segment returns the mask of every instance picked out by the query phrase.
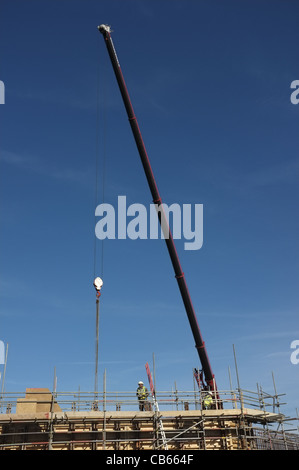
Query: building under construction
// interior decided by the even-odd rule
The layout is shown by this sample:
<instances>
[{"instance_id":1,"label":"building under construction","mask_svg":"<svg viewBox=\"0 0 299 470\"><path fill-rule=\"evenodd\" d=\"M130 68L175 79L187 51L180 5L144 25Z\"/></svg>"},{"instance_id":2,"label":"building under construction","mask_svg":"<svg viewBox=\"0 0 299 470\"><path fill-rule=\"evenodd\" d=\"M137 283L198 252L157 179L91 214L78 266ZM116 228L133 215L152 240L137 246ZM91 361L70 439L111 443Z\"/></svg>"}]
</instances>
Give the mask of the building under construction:
<instances>
[{"instance_id":1,"label":"building under construction","mask_svg":"<svg viewBox=\"0 0 299 470\"><path fill-rule=\"evenodd\" d=\"M6 393L1 397L0 434L0 450L105 450L116 451L149 450L191 451L200 450L299 450L299 435L294 421L285 417L280 411L279 395L272 396L259 389L256 393L244 390L220 391L221 403L214 400L212 409L204 409L202 391L180 392L182 391L161 392L147 401L146 411L139 411L135 393L127 392L107 393L104 389L103 393L88 392L64 393L51 392L47 389L27 389L25 394Z\"/></svg>"}]
</instances>

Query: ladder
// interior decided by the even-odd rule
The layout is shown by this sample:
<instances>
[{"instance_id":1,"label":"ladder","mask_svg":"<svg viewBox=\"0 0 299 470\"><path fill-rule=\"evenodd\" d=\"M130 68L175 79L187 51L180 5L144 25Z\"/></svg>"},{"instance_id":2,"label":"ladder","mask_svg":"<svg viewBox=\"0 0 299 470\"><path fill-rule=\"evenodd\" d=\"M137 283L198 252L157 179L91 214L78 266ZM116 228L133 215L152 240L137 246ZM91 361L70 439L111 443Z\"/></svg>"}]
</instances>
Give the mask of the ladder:
<instances>
[{"instance_id":1,"label":"ladder","mask_svg":"<svg viewBox=\"0 0 299 470\"><path fill-rule=\"evenodd\" d=\"M163 424L162 417L159 410L158 402L157 402L155 394L154 393L153 398L154 402L155 410L158 414L157 416L157 420L160 433L162 440L163 446L165 450L168 450L168 446L167 444L166 437Z\"/></svg>"},{"instance_id":2,"label":"ladder","mask_svg":"<svg viewBox=\"0 0 299 470\"><path fill-rule=\"evenodd\" d=\"M157 414L157 420L158 426L162 441L164 449L168 451L168 447L162 419L159 408L154 387L150 370L148 363L146 363L146 369L150 387L153 400L154 404L155 411Z\"/></svg>"}]
</instances>

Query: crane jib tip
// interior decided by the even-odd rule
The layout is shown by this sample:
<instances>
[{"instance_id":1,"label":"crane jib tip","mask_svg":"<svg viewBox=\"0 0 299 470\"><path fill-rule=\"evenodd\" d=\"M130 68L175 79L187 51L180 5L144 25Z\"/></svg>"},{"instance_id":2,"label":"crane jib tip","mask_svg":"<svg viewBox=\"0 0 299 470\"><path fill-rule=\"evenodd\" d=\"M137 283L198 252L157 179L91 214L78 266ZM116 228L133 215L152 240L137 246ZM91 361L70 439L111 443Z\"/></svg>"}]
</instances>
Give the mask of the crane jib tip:
<instances>
[{"instance_id":1,"label":"crane jib tip","mask_svg":"<svg viewBox=\"0 0 299 470\"><path fill-rule=\"evenodd\" d=\"M105 24L102 24L98 26L98 30L103 34L106 32L110 33L112 31L110 26Z\"/></svg>"}]
</instances>

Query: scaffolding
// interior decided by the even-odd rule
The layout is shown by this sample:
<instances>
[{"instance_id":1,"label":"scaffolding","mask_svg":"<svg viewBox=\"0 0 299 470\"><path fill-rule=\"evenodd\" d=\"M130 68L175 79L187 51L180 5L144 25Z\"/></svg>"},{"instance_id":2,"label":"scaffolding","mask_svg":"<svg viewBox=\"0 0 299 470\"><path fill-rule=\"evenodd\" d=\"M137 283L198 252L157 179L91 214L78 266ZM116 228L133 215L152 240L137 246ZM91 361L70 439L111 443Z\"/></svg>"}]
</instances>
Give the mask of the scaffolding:
<instances>
[{"instance_id":1,"label":"scaffolding","mask_svg":"<svg viewBox=\"0 0 299 470\"><path fill-rule=\"evenodd\" d=\"M139 411L135 392L59 392L46 389L26 389L26 394L7 392L1 396L0 433L0 450L16 449L23 450L163 450L166 443L169 450L271 450L299 450L298 418L287 418L280 411L279 395L270 395L258 387L257 391L239 390L220 391L221 407L216 398L211 409L204 409L202 391L185 391L158 392L155 397L159 403L159 410ZM164 433L163 440L158 423L162 420Z\"/></svg>"}]
</instances>

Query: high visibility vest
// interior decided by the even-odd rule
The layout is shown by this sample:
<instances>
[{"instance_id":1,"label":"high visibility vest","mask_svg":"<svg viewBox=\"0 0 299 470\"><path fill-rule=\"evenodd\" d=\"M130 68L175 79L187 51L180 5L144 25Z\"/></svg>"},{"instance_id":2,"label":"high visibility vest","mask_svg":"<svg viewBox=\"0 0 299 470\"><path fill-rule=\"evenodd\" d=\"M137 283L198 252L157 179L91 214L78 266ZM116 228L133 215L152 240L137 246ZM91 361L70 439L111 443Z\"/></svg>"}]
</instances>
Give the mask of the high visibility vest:
<instances>
[{"instance_id":1,"label":"high visibility vest","mask_svg":"<svg viewBox=\"0 0 299 470\"><path fill-rule=\"evenodd\" d=\"M138 388L137 391L138 399L143 400L145 400L147 397L147 391L145 386L141 387L143 388Z\"/></svg>"},{"instance_id":2,"label":"high visibility vest","mask_svg":"<svg viewBox=\"0 0 299 470\"><path fill-rule=\"evenodd\" d=\"M206 395L203 400L203 401L205 408L210 408L212 405L213 400L211 396L210 395Z\"/></svg>"}]
</instances>

